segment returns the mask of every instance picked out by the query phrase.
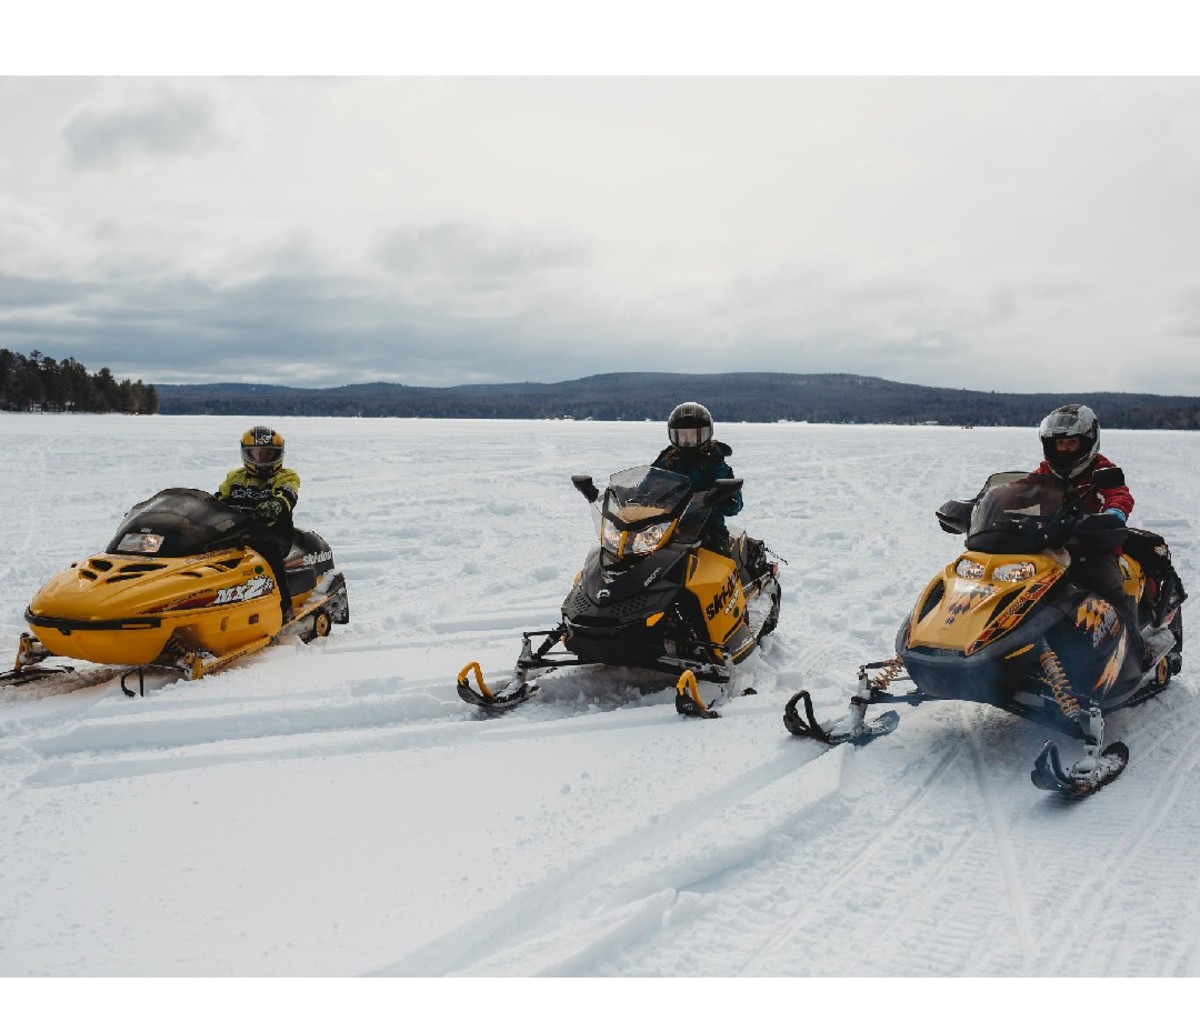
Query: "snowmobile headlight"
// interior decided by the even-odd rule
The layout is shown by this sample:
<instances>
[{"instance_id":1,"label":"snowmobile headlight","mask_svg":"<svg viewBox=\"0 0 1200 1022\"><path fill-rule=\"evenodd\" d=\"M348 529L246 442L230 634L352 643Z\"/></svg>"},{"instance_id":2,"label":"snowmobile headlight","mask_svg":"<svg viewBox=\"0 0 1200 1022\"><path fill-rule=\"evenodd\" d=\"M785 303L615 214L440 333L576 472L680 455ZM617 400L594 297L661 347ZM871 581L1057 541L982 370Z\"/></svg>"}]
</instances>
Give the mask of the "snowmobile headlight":
<instances>
[{"instance_id":1,"label":"snowmobile headlight","mask_svg":"<svg viewBox=\"0 0 1200 1022\"><path fill-rule=\"evenodd\" d=\"M622 536L622 531L607 518L601 520L601 544L603 548L614 555L619 555Z\"/></svg>"},{"instance_id":2,"label":"snowmobile headlight","mask_svg":"<svg viewBox=\"0 0 1200 1022\"><path fill-rule=\"evenodd\" d=\"M635 555L647 555L658 549L662 544L670 528L671 522L653 525L635 534L630 545L630 552Z\"/></svg>"},{"instance_id":3,"label":"snowmobile headlight","mask_svg":"<svg viewBox=\"0 0 1200 1022\"><path fill-rule=\"evenodd\" d=\"M982 579L984 572L984 566L979 562L967 557L963 557L956 563L954 571L957 577L971 579Z\"/></svg>"},{"instance_id":4,"label":"snowmobile headlight","mask_svg":"<svg viewBox=\"0 0 1200 1022\"><path fill-rule=\"evenodd\" d=\"M157 553L161 547L164 537L160 535L147 533L126 533L118 543L117 551L123 553Z\"/></svg>"},{"instance_id":5,"label":"snowmobile headlight","mask_svg":"<svg viewBox=\"0 0 1200 1022\"><path fill-rule=\"evenodd\" d=\"M1036 575L1036 566L1031 562L1015 562L998 566L992 570L992 577L995 581L1004 582L1022 582L1032 578Z\"/></svg>"}]
</instances>

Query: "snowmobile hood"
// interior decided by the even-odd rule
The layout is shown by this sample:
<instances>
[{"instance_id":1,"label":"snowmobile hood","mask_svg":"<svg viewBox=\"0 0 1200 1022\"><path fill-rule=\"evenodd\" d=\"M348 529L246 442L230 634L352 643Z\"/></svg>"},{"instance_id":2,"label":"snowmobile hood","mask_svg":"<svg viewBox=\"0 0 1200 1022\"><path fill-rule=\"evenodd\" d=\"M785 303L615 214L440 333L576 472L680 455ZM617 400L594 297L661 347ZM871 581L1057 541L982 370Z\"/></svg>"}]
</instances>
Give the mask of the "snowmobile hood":
<instances>
[{"instance_id":1,"label":"snowmobile hood","mask_svg":"<svg viewBox=\"0 0 1200 1022\"><path fill-rule=\"evenodd\" d=\"M268 571L261 559L248 549L231 549L204 556L180 558L156 558L97 554L73 565L52 578L30 601L30 613L35 616L87 622L155 615L231 602L229 583L236 578L239 585Z\"/></svg>"},{"instance_id":2,"label":"snowmobile hood","mask_svg":"<svg viewBox=\"0 0 1200 1022\"><path fill-rule=\"evenodd\" d=\"M1038 606L1064 575L1069 559L1062 552L1045 552L1038 554L989 554L967 550L930 581L916 603L908 621L906 645L910 648L955 651L970 656L1009 634Z\"/></svg>"},{"instance_id":3,"label":"snowmobile hood","mask_svg":"<svg viewBox=\"0 0 1200 1022\"><path fill-rule=\"evenodd\" d=\"M218 654L275 633L282 620L276 581L262 556L242 543L250 519L201 490L167 489L132 507L105 550L75 563L50 579L31 599L25 615L35 637L53 654L107 664L146 664L154 661L172 639Z\"/></svg>"}]
</instances>

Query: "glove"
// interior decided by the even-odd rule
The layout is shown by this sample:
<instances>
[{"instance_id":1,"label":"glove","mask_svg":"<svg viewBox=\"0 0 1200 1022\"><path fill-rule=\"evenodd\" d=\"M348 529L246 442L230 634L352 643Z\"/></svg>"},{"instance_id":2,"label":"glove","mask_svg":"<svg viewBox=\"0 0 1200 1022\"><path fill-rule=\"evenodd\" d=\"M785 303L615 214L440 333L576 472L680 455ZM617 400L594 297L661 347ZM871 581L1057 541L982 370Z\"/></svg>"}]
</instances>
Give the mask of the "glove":
<instances>
[{"instance_id":1,"label":"glove","mask_svg":"<svg viewBox=\"0 0 1200 1022\"><path fill-rule=\"evenodd\" d=\"M263 520L269 524L272 523L282 515L284 510L284 504L279 498L271 498L260 502L255 506L254 516Z\"/></svg>"},{"instance_id":2,"label":"glove","mask_svg":"<svg viewBox=\"0 0 1200 1022\"><path fill-rule=\"evenodd\" d=\"M1125 512L1120 509L1115 507L1104 509L1104 513L1113 515L1119 518L1122 524L1127 524L1127 516Z\"/></svg>"}]
</instances>

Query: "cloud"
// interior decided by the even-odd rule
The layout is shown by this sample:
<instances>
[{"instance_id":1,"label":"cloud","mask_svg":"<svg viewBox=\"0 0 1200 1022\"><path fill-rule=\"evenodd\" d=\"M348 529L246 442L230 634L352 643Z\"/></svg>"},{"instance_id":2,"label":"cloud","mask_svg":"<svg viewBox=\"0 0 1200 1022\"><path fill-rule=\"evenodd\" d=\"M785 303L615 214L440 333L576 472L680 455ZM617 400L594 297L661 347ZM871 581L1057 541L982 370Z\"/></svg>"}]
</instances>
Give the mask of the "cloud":
<instances>
[{"instance_id":1,"label":"cloud","mask_svg":"<svg viewBox=\"0 0 1200 1022\"><path fill-rule=\"evenodd\" d=\"M18 310L58 306L77 301L95 289L96 286L61 280L41 280L0 274L0 320Z\"/></svg>"},{"instance_id":2,"label":"cloud","mask_svg":"<svg viewBox=\"0 0 1200 1022\"><path fill-rule=\"evenodd\" d=\"M513 229L503 233L472 223L457 222L394 229L383 234L374 247L375 255L390 272L403 277L437 278L456 285L464 284L471 287L492 287L560 269L574 269L586 264L589 258L587 250L579 244L539 236L528 230Z\"/></svg>"},{"instance_id":3,"label":"cloud","mask_svg":"<svg viewBox=\"0 0 1200 1022\"><path fill-rule=\"evenodd\" d=\"M1111 389L1176 387L1199 321L1190 268L1200 261L1200 210L1191 184L1200 161L1196 80L968 78L370 78L0 79L0 261L0 342L158 380L235 378L293 382L551 380L621 370L852 372L976 389Z\"/></svg>"},{"instance_id":4,"label":"cloud","mask_svg":"<svg viewBox=\"0 0 1200 1022\"><path fill-rule=\"evenodd\" d=\"M103 110L85 108L75 113L62 131L71 163L81 169L114 167L127 158L140 155L149 157L178 156L198 151L211 144L217 137L213 106L209 96L198 92L183 92L161 85L148 100L142 100L135 105Z\"/></svg>"}]
</instances>

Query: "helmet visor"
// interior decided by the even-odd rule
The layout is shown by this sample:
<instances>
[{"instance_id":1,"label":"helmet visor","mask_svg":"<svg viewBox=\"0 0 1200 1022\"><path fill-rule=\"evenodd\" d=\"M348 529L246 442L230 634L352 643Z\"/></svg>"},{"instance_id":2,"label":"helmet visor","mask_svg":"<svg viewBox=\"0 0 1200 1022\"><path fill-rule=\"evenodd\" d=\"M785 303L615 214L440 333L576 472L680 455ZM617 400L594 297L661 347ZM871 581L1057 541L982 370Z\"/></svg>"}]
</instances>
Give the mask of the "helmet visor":
<instances>
[{"instance_id":1,"label":"helmet visor","mask_svg":"<svg viewBox=\"0 0 1200 1022\"><path fill-rule=\"evenodd\" d=\"M712 431L710 426L674 428L669 430L671 442L677 447L684 448L698 447L709 441Z\"/></svg>"},{"instance_id":2,"label":"helmet visor","mask_svg":"<svg viewBox=\"0 0 1200 1022\"><path fill-rule=\"evenodd\" d=\"M1045 417L1040 425L1040 433L1043 438L1058 436L1082 436L1087 432L1088 426L1077 413L1066 411L1055 411Z\"/></svg>"},{"instance_id":3,"label":"helmet visor","mask_svg":"<svg viewBox=\"0 0 1200 1022\"><path fill-rule=\"evenodd\" d=\"M243 447L243 454L245 459L260 465L272 465L282 460L283 454L282 448L258 446Z\"/></svg>"}]
</instances>

